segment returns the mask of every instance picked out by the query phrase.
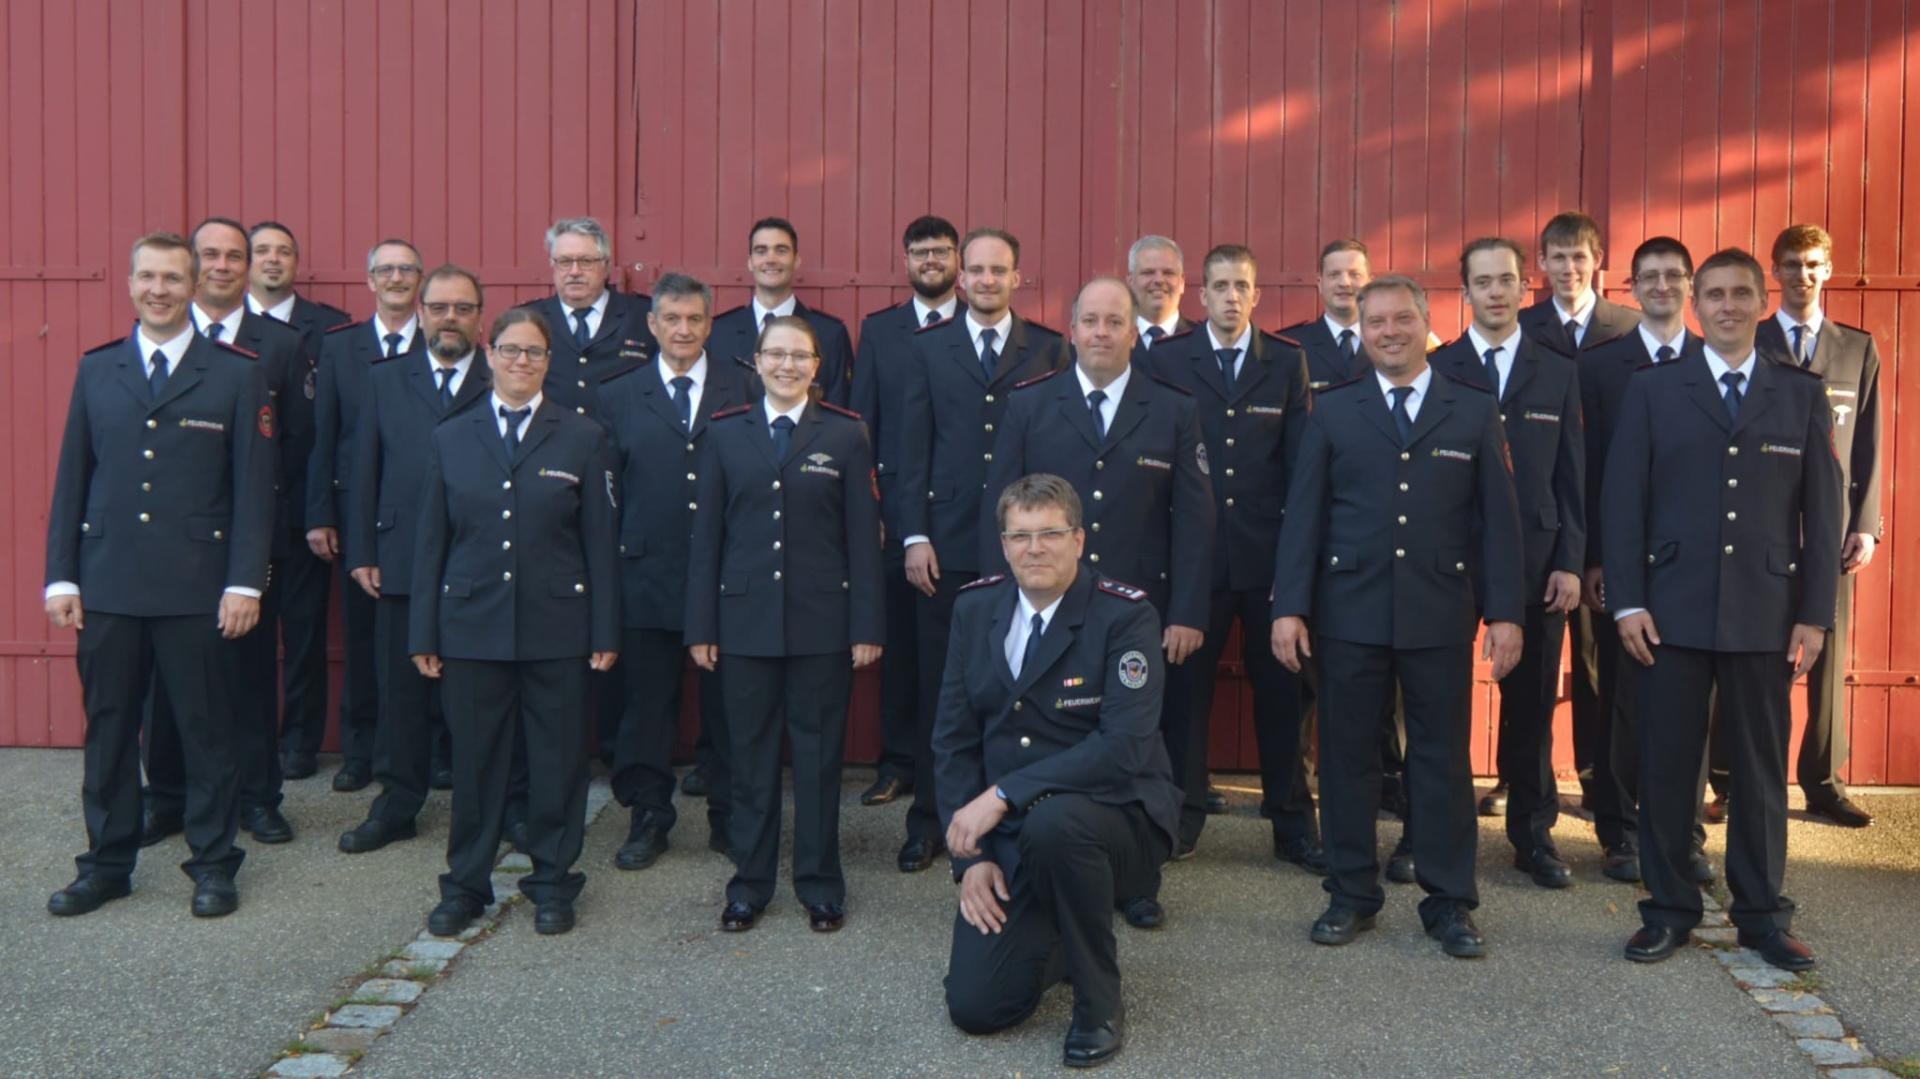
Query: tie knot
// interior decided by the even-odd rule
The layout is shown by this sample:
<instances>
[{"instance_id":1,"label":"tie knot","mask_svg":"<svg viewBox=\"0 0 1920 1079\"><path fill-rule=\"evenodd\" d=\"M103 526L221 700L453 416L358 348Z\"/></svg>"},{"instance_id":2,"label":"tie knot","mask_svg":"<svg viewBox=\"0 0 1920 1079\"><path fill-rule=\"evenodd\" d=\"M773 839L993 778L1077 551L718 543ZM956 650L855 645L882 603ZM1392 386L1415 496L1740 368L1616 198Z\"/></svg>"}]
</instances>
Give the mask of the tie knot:
<instances>
[{"instance_id":1,"label":"tie knot","mask_svg":"<svg viewBox=\"0 0 1920 1079\"><path fill-rule=\"evenodd\" d=\"M990 350L998 336L997 329L989 327L981 331L980 336L981 348Z\"/></svg>"},{"instance_id":2,"label":"tie knot","mask_svg":"<svg viewBox=\"0 0 1920 1079\"><path fill-rule=\"evenodd\" d=\"M1216 357L1224 364L1231 364L1237 359L1240 350L1236 347L1228 347L1214 350Z\"/></svg>"},{"instance_id":3,"label":"tie knot","mask_svg":"<svg viewBox=\"0 0 1920 1079\"><path fill-rule=\"evenodd\" d=\"M1578 334L1580 327L1579 320L1570 318L1565 323L1564 327L1569 336L1574 336Z\"/></svg>"},{"instance_id":4,"label":"tie knot","mask_svg":"<svg viewBox=\"0 0 1920 1079\"><path fill-rule=\"evenodd\" d=\"M786 415L781 415L774 418L771 425L776 430L785 431L789 431L793 429L795 425L792 418Z\"/></svg>"},{"instance_id":5,"label":"tie knot","mask_svg":"<svg viewBox=\"0 0 1920 1079\"><path fill-rule=\"evenodd\" d=\"M1492 345L1484 352L1484 359L1490 363L1495 362L1497 354L1503 351L1504 346L1500 345Z\"/></svg>"},{"instance_id":6,"label":"tie knot","mask_svg":"<svg viewBox=\"0 0 1920 1079\"><path fill-rule=\"evenodd\" d=\"M207 329L207 336L213 340L219 341L223 334L225 327L223 323L214 322L210 324Z\"/></svg>"},{"instance_id":7,"label":"tie knot","mask_svg":"<svg viewBox=\"0 0 1920 1079\"><path fill-rule=\"evenodd\" d=\"M923 326L930 326L940 321L941 317L939 310L929 310L923 321Z\"/></svg>"},{"instance_id":8,"label":"tie knot","mask_svg":"<svg viewBox=\"0 0 1920 1079\"><path fill-rule=\"evenodd\" d=\"M683 394L691 388L693 384L693 380L688 376L683 375L674 377L670 383L673 388Z\"/></svg>"},{"instance_id":9,"label":"tie knot","mask_svg":"<svg viewBox=\"0 0 1920 1079\"><path fill-rule=\"evenodd\" d=\"M1035 639L1042 635L1044 628L1044 620L1041 613L1035 612L1032 616L1030 622L1030 639Z\"/></svg>"},{"instance_id":10,"label":"tie knot","mask_svg":"<svg viewBox=\"0 0 1920 1079\"><path fill-rule=\"evenodd\" d=\"M398 333L386 333L383 338L384 341L390 348L397 347L402 340L402 335Z\"/></svg>"},{"instance_id":11,"label":"tie knot","mask_svg":"<svg viewBox=\"0 0 1920 1079\"><path fill-rule=\"evenodd\" d=\"M1095 389L1088 394L1088 400L1090 405L1096 408L1107 400L1108 396L1103 390Z\"/></svg>"},{"instance_id":12,"label":"tie knot","mask_svg":"<svg viewBox=\"0 0 1920 1079\"><path fill-rule=\"evenodd\" d=\"M1157 341L1165 336L1167 331L1161 326L1156 324L1149 327L1146 332L1147 336L1154 341Z\"/></svg>"},{"instance_id":13,"label":"tie knot","mask_svg":"<svg viewBox=\"0 0 1920 1079\"><path fill-rule=\"evenodd\" d=\"M1745 376L1742 372L1729 370L1720 377L1720 382L1727 387L1729 392L1738 393Z\"/></svg>"},{"instance_id":14,"label":"tie knot","mask_svg":"<svg viewBox=\"0 0 1920 1079\"><path fill-rule=\"evenodd\" d=\"M166 354L163 350L157 349L152 353L151 364L152 369L164 374L168 370L169 362Z\"/></svg>"},{"instance_id":15,"label":"tie knot","mask_svg":"<svg viewBox=\"0 0 1920 1079\"><path fill-rule=\"evenodd\" d=\"M1661 345L1656 352L1655 357L1655 363L1664 363L1669 361L1674 357L1675 353L1671 346L1667 345Z\"/></svg>"},{"instance_id":16,"label":"tie knot","mask_svg":"<svg viewBox=\"0 0 1920 1079\"><path fill-rule=\"evenodd\" d=\"M498 409L499 416L516 424L528 417L532 411L530 407L517 409L512 409L505 405L501 405Z\"/></svg>"},{"instance_id":17,"label":"tie knot","mask_svg":"<svg viewBox=\"0 0 1920 1079\"><path fill-rule=\"evenodd\" d=\"M571 308L572 317L583 324L592 313L593 309L592 307Z\"/></svg>"},{"instance_id":18,"label":"tie knot","mask_svg":"<svg viewBox=\"0 0 1920 1079\"><path fill-rule=\"evenodd\" d=\"M1405 408L1413 392L1413 386L1400 386L1391 388L1390 393L1393 398L1393 405L1396 409Z\"/></svg>"}]
</instances>

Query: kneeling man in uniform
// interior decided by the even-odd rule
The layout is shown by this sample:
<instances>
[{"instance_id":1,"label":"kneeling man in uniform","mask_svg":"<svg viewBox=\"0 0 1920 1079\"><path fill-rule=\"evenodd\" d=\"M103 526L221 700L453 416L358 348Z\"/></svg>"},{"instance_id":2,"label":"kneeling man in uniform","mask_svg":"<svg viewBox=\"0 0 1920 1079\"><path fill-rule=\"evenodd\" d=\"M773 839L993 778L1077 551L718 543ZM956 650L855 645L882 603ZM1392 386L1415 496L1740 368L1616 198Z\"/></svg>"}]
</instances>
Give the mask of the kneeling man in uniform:
<instances>
[{"instance_id":1,"label":"kneeling man in uniform","mask_svg":"<svg viewBox=\"0 0 1920 1079\"><path fill-rule=\"evenodd\" d=\"M1064 976L1073 984L1074 1005L1063 1058L1067 1066L1093 1066L1117 1054L1124 1041L1124 1016L1112 919L1116 896L1154 894L1177 827L1180 799L1158 729L1165 673L1159 621L1143 590L1083 572L1082 505L1069 482L1038 472L1012 482L998 498L996 517L1011 577L991 576L970 584L958 595L933 736L938 802L961 894L945 991L951 1018L968 1033L988 1033L1017 1025L1032 1013L1044 991Z\"/></svg>"}]
</instances>

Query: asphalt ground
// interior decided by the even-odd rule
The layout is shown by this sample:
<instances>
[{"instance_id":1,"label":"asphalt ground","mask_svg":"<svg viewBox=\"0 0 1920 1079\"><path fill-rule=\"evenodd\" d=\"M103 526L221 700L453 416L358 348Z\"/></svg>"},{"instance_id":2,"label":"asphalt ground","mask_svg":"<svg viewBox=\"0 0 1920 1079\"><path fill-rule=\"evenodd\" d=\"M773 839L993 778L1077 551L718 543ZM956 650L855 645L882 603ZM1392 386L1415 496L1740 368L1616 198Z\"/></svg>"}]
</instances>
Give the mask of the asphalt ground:
<instances>
[{"instance_id":1,"label":"asphalt ground","mask_svg":"<svg viewBox=\"0 0 1920 1079\"><path fill-rule=\"evenodd\" d=\"M1166 869L1167 927L1152 933L1118 927L1129 1014L1129 1044L1105 1075L1814 1075L1813 1066L1703 948L1651 969L1623 962L1619 947L1636 926L1635 889L1599 876L1600 852L1584 819L1564 817L1556 834L1577 875L1574 889L1543 892L1514 869L1497 821L1481 822L1479 921L1492 951L1485 961L1451 961L1419 930L1416 887L1391 885L1379 928L1340 950L1311 945L1306 929L1325 904L1318 879L1276 862L1243 777L1226 776L1234 813L1210 821L1198 857ZM987 1038L966 1037L946 1022L940 988L953 925L953 888L943 868L908 877L892 868L906 807L859 807L867 770L849 770L841 825L850 892L846 930L816 936L786 888L753 932L725 935L716 928L728 863L706 849L704 813L683 811L672 849L650 870L623 874L610 861L626 830L626 811L612 806L589 831L581 867L590 875L573 934L538 938L528 908L518 906L363 1057L354 1073L374 1076L1057 1075L1071 992L1057 987L1022 1028ZM210 923L189 918L179 839L146 851L132 895L84 918L57 920L44 914L45 896L68 880L81 842L77 751L0 750L0 854L9 870L0 886L0 1075L257 1075L359 976L412 938L433 903L446 827L446 794L429 803L421 839L351 859L333 849L336 835L360 819L370 794L331 794L328 774L288 784L288 812L301 834L291 846L249 845L239 913ZM1920 956L1909 927L1920 906L1920 797L1862 794L1880 822L1857 833L1794 816L1787 889L1801 904L1796 927L1820 955L1821 993L1879 1057L1920 1055ZM1718 862L1722 829L1712 828L1709 850ZM1382 823L1383 850L1399 826Z\"/></svg>"}]
</instances>

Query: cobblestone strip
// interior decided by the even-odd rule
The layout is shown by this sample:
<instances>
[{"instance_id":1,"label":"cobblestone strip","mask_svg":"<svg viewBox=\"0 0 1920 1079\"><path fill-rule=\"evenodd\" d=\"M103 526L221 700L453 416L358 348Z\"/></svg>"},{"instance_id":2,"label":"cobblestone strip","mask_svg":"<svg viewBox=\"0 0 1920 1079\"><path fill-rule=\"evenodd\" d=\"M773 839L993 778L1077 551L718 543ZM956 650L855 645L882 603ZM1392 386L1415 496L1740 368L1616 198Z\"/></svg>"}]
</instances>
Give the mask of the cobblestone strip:
<instances>
[{"instance_id":1,"label":"cobblestone strip","mask_svg":"<svg viewBox=\"0 0 1920 1079\"><path fill-rule=\"evenodd\" d=\"M1737 933L1716 896L1704 895L1706 909L1701 926L1693 935L1713 949L1715 956L1732 978L1774 1021L1781 1025L1820 1075L1829 1079L1898 1079L1891 1073L1874 1065L1875 1058L1859 1037L1849 1032L1833 1009L1817 992L1822 983L1814 972L1795 974L1770 966L1757 952L1738 946Z\"/></svg>"},{"instance_id":2,"label":"cobblestone strip","mask_svg":"<svg viewBox=\"0 0 1920 1079\"><path fill-rule=\"evenodd\" d=\"M495 868L492 884L498 900L456 938L438 938L422 929L417 936L347 991L341 1001L290 1045L264 1074L272 1079L327 1079L348 1074L368 1048L414 1007L424 993L446 977L452 964L471 947L493 933L508 910L524 900L518 890L518 877L532 868L529 857L516 851L503 856ZM586 806L587 826L591 826L612 799L609 785L603 780L590 785Z\"/></svg>"}]
</instances>

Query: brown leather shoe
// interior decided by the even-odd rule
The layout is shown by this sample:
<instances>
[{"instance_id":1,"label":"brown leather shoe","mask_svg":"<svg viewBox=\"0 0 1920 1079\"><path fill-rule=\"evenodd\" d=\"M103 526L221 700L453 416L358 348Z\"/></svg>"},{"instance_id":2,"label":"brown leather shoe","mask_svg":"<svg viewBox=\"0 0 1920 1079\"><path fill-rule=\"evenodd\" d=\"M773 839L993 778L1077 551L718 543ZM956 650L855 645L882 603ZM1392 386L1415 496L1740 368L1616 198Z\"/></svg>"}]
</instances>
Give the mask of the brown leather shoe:
<instances>
[{"instance_id":1,"label":"brown leather shoe","mask_svg":"<svg viewBox=\"0 0 1920 1079\"><path fill-rule=\"evenodd\" d=\"M1742 931L1737 934L1737 940L1740 946L1756 951L1768 964L1780 969L1797 972L1811 969L1817 964L1812 950L1786 929L1779 928L1765 934L1752 934Z\"/></svg>"}]
</instances>

